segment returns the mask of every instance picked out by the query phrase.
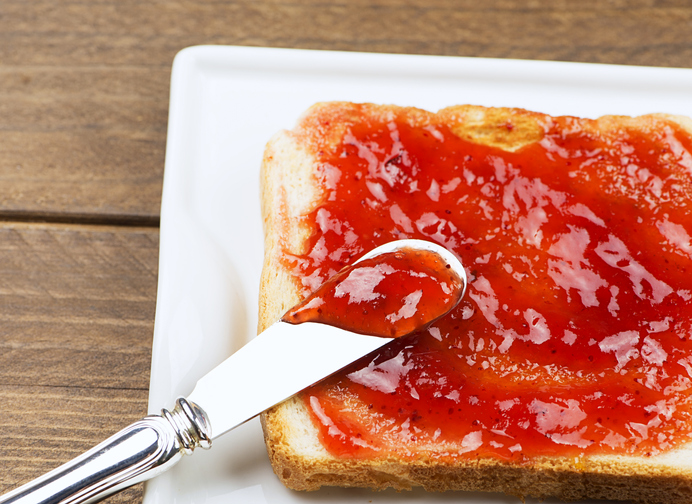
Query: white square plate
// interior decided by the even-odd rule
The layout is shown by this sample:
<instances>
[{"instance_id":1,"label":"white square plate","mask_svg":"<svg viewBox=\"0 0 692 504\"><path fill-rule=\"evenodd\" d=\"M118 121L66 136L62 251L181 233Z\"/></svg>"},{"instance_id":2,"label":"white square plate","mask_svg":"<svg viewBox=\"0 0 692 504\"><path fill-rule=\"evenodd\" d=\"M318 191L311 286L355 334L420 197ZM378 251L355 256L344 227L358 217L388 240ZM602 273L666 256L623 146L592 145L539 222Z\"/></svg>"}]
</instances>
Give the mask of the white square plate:
<instances>
[{"instance_id":1,"label":"white square plate","mask_svg":"<svg viewBox=\"0 0 692 504\"><path fill-rule=\"evenodd\" d=\"M158 413L162 407L172 408L175 398L190 393L197 379L256 334L259 279L263 250L259 197L259 169L265 143L277 131L292 127L302 112L315 102L334 100L398 104L434 110L456 104L521 107L554 115L596 116L607 114L637 115L652 112L667 112L692 116L692 70L528 61L352 53L255 48L202 46L185 49L175 59L172 75L169 127L162 206L159 281L149 402L150 413ZM216 441L211 451L200 450L146 485L144 504L240 502L281 504L311 502L349 503L358 502L390 503L415 502L519 503L518 499L497 495L458 493L432 494L420 491L402 493L328 489L313 493L287 491L273 474L266 455L259 422L255 419Z\"/></svg>"}]
</instances>

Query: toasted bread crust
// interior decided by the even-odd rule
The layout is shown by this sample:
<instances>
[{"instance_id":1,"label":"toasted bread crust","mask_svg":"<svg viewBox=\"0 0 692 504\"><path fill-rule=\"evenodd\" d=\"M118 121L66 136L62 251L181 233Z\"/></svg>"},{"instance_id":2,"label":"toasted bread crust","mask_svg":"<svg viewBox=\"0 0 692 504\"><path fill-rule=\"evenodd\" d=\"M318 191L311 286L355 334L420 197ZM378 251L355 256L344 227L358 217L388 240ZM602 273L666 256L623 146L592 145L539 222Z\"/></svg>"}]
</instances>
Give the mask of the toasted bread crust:
<instances>
[{"instance_id":1,"label":"toasted bread crust","mask_svg":"<svg viewBox=\"0 0 692 504\"><path fill-rule=\"evenodd\" d=\"M373 459L340 459L329 454L319 441L306 407L299 398L294 398L261 415L267 449L276 474L287 487L297 490L315 490L323 486L361 487L404 490L419 486L431 491L461 490L502 492L520 497L531 496L542 498L553 496L566 500L595 499L628 499L642 502L663 503L692 502L692 449L685 448L652 457L617 456L547 457L520 463L507 463L493 459L465 459L443 460L424 454L414 461L388 457ZM331 150L339 143L349 124L372 117L385 119L395 113L412 124L421 126L444 124L466 140L511 151L541 140L551 116L519 109L455 106L433 113L413 108L343 103L316 104L305 113L294 130L279 133L267 145L262 168L262 207L265 230L265 254L260 293L259 332L264 329L302 298L301 287L287 268L283 258L288 254L300 254L310 230L299 218L320 204L327 192L319 185L315 174L318 152ZM673 123L692 134L692 119L662 113L637 117L607 116L579 125L602 133L627 127L651 132L667 123Z\"/></svg>"}]
</instances>

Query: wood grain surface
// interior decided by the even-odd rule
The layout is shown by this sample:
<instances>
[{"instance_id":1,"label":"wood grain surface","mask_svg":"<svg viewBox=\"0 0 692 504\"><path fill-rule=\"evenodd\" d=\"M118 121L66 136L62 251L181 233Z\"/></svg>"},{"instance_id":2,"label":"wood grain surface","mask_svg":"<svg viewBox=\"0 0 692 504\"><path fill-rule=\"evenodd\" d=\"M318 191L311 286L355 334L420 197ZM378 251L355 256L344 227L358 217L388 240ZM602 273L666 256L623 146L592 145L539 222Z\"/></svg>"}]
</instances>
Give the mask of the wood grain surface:
<instances>
[{"instance_id":1,"label":"wood grain surface","mask_svg":"<svg viewBox=\"0 0 692 504\"><path fill-rule=\"evenodd\" d=\"M78 455L146 413L146 407L155 303L158 248L158 229L96 225L21 223L0 222L0 395L0 408L3 412L0 422L0 492L6 491L45 472ZM141 488L113 497L117 500L140 498Z\"/></svg>"},{"instance_id":2,"label":"wood grain surface","mask_svg":"<svg viewBox=\"0 0 692 504\"><path fill-rule=\"evenodd\" d=\"M164 166L170 71L174 55L184 47L203 43L335 50L573 61L692 68L692 3L686 0L522 0L362 0L340 1L300 0L175 0L1 0L0 5L0 349L0 492L6 491L71 458L147 412L146 406L157 275L159 209ZM110 498L109 502L141 502L141 486Z\"/></svg>"}]
</instances>

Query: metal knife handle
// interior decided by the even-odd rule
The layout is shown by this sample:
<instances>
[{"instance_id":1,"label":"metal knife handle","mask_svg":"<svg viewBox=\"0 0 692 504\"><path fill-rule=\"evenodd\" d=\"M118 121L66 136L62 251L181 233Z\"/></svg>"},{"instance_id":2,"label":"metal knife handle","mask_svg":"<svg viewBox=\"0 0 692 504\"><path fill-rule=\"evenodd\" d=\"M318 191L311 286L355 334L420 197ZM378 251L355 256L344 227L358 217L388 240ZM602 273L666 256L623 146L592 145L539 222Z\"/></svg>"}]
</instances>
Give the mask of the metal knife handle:
<instances>
[{"instance_id":1,"label":"metal knife handle","mask_svg":"<svg viewBox=\"0 0 692 504\"><path fill-rule=\"evenodd\" d=\"M153 477L165 471L177 462L183 455L192 453L196 447L210 448L211 444L211 429L205 413L195 404L180 397L171 413L163 408L161 416L152 415L132 424L77 458L30 482L0 497L0 504L58 504L94 502L125 488Z\"/></svg>"}]
</instances>

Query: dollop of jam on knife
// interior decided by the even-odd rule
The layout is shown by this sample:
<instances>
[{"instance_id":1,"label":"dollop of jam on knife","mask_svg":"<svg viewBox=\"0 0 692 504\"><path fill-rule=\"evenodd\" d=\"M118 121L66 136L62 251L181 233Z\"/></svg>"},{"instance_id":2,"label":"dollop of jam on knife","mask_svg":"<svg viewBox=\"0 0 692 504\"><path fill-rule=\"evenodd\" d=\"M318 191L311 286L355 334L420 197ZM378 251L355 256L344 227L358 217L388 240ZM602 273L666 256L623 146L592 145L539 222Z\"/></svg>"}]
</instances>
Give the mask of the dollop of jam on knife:
<instances>
[{"instance_id":1,"label":"dollop of jam on knife","mask_svg":"<svg viewBox=\"0 0 692 504\"><path fill-rule=\"evenodd\" d=\"M346 267L327 281L301 303L287 312L281 319L286 322L296 324L304 322L317 322L335 326L357 333L385 337L397 337L426 328L457 305L464 291L464 280L435 252L410 248L404 248L359 261Z\"/></svg>"}]
</instances>

